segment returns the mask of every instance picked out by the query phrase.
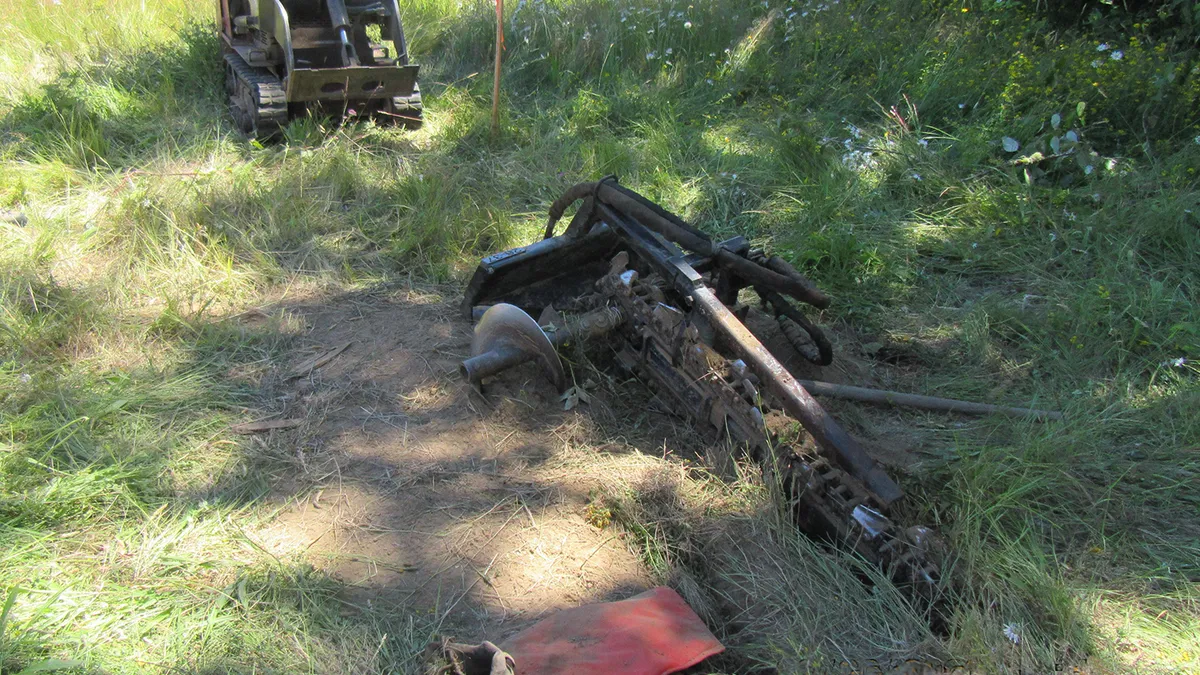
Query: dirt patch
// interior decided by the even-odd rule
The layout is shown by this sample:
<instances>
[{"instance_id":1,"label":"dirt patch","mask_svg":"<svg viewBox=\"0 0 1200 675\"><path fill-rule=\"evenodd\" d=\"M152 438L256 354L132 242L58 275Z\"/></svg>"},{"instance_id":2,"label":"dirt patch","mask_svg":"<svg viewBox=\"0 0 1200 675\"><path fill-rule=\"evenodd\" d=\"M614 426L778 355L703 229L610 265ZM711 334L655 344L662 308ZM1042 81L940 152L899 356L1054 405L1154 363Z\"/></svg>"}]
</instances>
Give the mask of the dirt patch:
<instances>
[{"instance_id":1,"label":"dirt patch","mask_svg":"<svg viewBox=\"0 0 1200 675\"><path fill-rule=\"evenodd\" d=\"M334 302L291 307L312 327L294 363L350 341L352 345L323 367L279 386L279 397L293 402L313 422L300 448L303 474L292 481L304 497L293 499L258 537L276 555L299 555L350 585L350 603L392 602L431 616L447 630L469 638L499 640L552 610L590 602L624 598L654 585L652 576L614 528L599 529L585 519L589 498L618 468L639 464L635 456L592 448L622 449L623 444L601 439L585 415L562 411L557 392L533 367L514 369L479 395L458 378L458 365L469 350L471 328L450 298L435 291L406 290L340 298Z\"/></svg>"}]
</instances>

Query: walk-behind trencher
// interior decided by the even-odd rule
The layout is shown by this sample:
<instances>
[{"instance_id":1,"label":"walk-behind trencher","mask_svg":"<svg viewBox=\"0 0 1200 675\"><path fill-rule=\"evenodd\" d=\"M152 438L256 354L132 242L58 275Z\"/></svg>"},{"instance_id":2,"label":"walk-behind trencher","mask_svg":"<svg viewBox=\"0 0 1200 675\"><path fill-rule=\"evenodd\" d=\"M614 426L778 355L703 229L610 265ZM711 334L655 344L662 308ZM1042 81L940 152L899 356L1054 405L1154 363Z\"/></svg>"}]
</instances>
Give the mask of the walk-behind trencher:
<instances>
[{"instance_id":1,"label":"walk-behind trencher","mask_svg":"<svg viewBox=\"0 0 1200 675\"><path fill-rule=\"evenodd\" d=\"M218 0L219 25L224 55L225 85L234 119L242 133L263 140L277 136L288 120L309 112L333 116L370 115L415 129L421 125L422 104L417 81L418 65L410 64L397 0Z\"/></svg>"},{"instance_id":2,"label":"walk-behind trencher","mask_svg":"<svg viewBox=\"0 0 1200 675\"><path fill-rule=\"evenodd\" d=\"M842 543L883 568L898 584L931 601L941 593L942 560L940 540L927 526L901 524L895 504L903 496L900 487L815 399L750 329L741 295L758 300L794 349L814 364L827 365L833 357L829 341L794 302L825 308L831 300L784 260L752 247L742 236L720 242L612 179L576 185L552 205L544 240L484 258L467 289L462 311L477 322L471 357L462 363L462 375L475 385L520 363L536 362L561 390L568 382L556 350L577 342L611 346L617 364L651 386L665 406L761 466L770 484L778 485L788 511L802 529L819 539ZM554 225L574 202L582 202L564 233L554 236Z\"/></svg>"}]
</instances>

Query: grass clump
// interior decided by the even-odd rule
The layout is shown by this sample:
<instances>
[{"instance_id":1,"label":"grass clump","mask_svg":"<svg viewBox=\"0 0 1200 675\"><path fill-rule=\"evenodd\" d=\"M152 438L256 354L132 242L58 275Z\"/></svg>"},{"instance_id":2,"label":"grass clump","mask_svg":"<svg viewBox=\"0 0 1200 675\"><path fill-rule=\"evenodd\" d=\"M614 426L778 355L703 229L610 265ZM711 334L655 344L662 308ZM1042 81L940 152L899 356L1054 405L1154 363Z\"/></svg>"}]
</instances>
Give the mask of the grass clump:
<instances>
[{"instance_id":1,"label":"grass clump","mask_svg":"<svg viewBox=\"0 0 1200 675\"><path fill-rule=\"evenodd\" d=\"M939 526L959 555L964 594L937 653L983 670L1043 672L1080 663L1116 670L1186 672L1200 668L1196 511L1200 341L1200 218L1200 78L1194 45L1153 18L1066 26L1022 3L876 2L741 4L584 0L524 3L509 12L501 133L489 134L492 9L488 3L417 0L402 8L428 105L427 126L415 133L305 118L288 126L285 142L263 148L237 138L226 115L210 5L182 2L39 3L12 3L0 31L0 208L25 211L29 224L0 223L0 583L11 599L0 649L5 673L51 658L78 659L104 672L148 672L164 666L191 672L391 672L409 667L424 627L401 613L342 617L333 583L299 561L277 560L252 546L243 525L265 517L273 477L292 470L287 453L228 435L228 423L268 409L259 385L300 327L285 314L254 325L236 315L293 289L362 285L403 276L459 280L477 256L535 238L549 202L571 183L611 173L717 236L744 234L789 256L836 298L823 323L848 326L883 349L843 355L897 365L894 386L949 396L1063 408L1063 424L905 419L932 429L927 462L905 479L914 515ZM876 636L917 629L899 599L854 594L836 565L771 529L780 568L803 567L839 591L845 616L871 616ZM834 663L841 632L789 614L747 652L790 671ZM823 598L730 557L724 574L696 581L736 596ZM623 523L640 523L651 541L692 542L696 533L654 531L655 515L633 509ZM916 632L903 634L905 649L933 638ZM871 642L853 648L903 656ZM828 635L800 645L795 634Z\"/></svg>"},{"instance_id":2,"label":"grass clump","mask_svg":"<svg viewBox=\"0 0 1200 675\"><path fill-rule=\"evenodd\" d=\"M716 626L728 652L709 667L725 672L838 672L869 668L892 670L915 658L933 666L943 657L930 631L928 620L878 570L851 555L826 549L801 535L779 510L752 467L737 467L740 478L732 487L710 473L682 464L654 466L630 482L613 486L596 502L621 526L659 579L677 589L710 626Z\"/></svg>"}]
</instances>

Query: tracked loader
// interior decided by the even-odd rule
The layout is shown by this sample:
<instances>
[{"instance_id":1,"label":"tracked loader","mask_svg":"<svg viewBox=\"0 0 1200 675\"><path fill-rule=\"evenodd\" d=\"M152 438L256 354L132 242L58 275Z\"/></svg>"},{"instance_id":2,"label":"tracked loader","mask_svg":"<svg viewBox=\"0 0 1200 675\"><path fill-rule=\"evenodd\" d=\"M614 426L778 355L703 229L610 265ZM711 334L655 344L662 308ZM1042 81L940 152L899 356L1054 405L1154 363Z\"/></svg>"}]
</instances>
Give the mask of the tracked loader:
<instances>
[{"instance_id":1,"label":"tracked loader","mask_svg":"<svg viewBox=\"0 0 1200 675\"><path fill-rule=\"evenodd\" d=\"M410 63L397 0L218 0L218 19L224 55L225 86L234 120L242 132L261 141L278 136L289 119L312 112L340 117L348 115L370 115L411 128L420 127L422 115L421 97L417 82L418 66Z\"/></svg>"}]
</instances>

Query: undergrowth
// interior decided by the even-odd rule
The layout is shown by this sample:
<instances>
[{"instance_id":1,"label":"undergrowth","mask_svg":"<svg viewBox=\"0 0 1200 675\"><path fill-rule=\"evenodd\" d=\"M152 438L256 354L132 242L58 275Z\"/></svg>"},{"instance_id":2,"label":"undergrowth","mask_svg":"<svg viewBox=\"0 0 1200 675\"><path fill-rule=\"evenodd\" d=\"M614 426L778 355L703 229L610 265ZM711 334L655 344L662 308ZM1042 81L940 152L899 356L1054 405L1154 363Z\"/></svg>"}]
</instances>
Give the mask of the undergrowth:
<instances>
[{"instance_id":1,"label":"undergrowth","mask_svg":"<svg viewBox=\"0 0 1200 675\"><path fill-rule=\"evenodd\" d=\"M461 280L478 256L535 238L549 203L572 183L611 174L716 235L744 234L790 257L836 299L821 321L849 327L907 366L904 387L945 396L1062 408L1067 420L1053 425L985 419L950 428L921 469L904 478L913 515L939 526L958 556L959 600L937 654L989 671L1042 672L1075 664L1120 671L1191 672L1200 669L1200 531L1196 522L1200 437L1200 215L1200 74L1194 35L1153 18L1065 26L1024 3L880 2L523 2L509 8L500 133L489 134L493 11L488 3L416 0L401 7L428 106L426 128L414 133L310 118L292 123L282 143L264 146L238 138L225 111L211 3L16 1L0 24L0 209L24 211L29 223L0 222L0 561L0 673L39 664L95 672L391 672L409 669L430 628L402 612L343 613L335 582L299 560L278 560L256 547L246 528L271 517L265 498L289 456L230 435L228 425L264 408L258 384L300 328L284 313L248 328L230 317L292 290L366 285L402 277ZM794 608L779 607L792 637L757 644L761 659L798 664L821 647ZM751 568L729 573L748 593L764 592Z\"/></svg>"}]
</instances>

